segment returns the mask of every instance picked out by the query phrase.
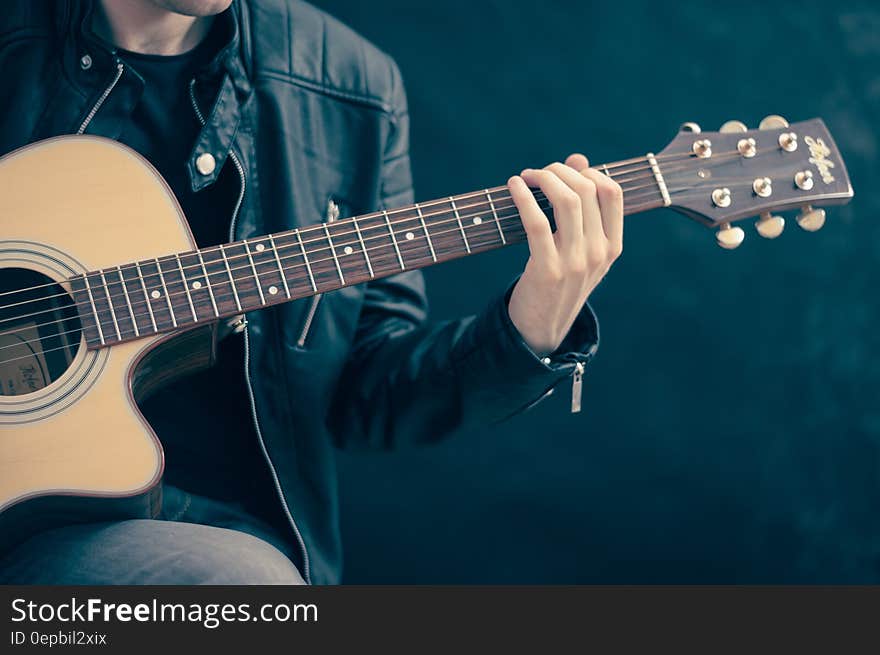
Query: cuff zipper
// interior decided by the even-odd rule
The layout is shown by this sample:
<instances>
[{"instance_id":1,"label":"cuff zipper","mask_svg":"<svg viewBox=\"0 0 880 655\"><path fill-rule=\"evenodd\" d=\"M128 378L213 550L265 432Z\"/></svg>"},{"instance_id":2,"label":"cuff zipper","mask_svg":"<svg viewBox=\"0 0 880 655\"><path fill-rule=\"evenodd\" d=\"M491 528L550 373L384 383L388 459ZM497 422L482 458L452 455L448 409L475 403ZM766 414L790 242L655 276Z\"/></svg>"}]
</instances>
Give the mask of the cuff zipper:
<instances>
[{"instance_id":1,"label":"cuff zipper","mask_svg":"<svg viewBox=\"0 0 880 655\"><path fill-rule=\"evenodd\" d=\"M578 413L581 411L582 389L583 383L582 385L583 373L585 368L583 362L577 362L573 371L572 378L571 409L571 413Z\"/></svg>"}]
</instances>

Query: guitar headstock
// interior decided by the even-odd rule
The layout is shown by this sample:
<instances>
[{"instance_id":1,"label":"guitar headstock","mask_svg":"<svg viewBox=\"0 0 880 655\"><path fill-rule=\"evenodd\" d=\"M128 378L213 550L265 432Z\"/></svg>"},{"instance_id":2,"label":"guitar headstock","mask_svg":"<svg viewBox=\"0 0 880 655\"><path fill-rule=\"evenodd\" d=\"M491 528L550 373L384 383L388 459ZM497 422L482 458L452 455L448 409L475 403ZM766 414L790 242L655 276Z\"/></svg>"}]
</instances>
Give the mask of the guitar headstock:
<instances>
[{"instance_id":1,"label":"guitar headstock","mask_svg":"<svg viewBox=\"0 0 880 655\"><path fill-rule=\"evenodd\" d=\"M679 133L655 159L666 186L671 207L711 227L718 227L718 244L727 249L738 247L744 237L743 230L730 224L751 216L759 216L756 226L761 237L776 238L784 228L784 219L773 212L798 209L797 223L805 230L814 231L822 227L826 218L823 206L846 203L854 195L843 159L823 121L818 119L789 124L780 116L767 116L756 130L749 130L740 121L728 121L717 132L703 132L695 123L685 123Z\"/></svg>"}]
</instances>

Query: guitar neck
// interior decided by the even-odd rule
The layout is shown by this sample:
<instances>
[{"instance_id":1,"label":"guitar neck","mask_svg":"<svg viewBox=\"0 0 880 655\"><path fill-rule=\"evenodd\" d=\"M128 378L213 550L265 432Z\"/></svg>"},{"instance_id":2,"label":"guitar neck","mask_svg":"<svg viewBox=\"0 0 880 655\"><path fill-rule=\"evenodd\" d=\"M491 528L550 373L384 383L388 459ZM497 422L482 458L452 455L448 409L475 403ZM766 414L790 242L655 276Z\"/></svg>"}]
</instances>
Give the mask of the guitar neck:
<instances>
[{"instance_id":1,"label":"guitar neck","mask_svg":"<svg viewBox=\"0 0 880 655\"><path fill-rule=\"evenodd\" d=\"M167 331L186 328L273 305L322 293L525 241L525 234L518 212L506 187L501 186L279 233L90 272L70 279L88 348L98 348ZM668 194L655 158L651 155L594 167L617 181L623 189L626 215L668 205ZM543 210L550 210L549 200L539 190L535 195Z\"/></svg>"}]
</instances>

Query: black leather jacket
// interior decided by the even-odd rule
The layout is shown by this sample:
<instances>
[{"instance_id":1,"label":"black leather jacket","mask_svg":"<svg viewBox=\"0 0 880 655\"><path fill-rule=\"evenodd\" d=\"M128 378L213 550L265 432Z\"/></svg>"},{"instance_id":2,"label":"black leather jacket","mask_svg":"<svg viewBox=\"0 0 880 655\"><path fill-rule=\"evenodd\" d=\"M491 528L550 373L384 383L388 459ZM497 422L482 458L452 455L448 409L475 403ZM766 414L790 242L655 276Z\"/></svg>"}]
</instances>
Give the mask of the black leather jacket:
<instances>
[{"instance_id":1,"label":"black leather jacket","mask_svg":"<svg viewBox=\"0 0 880 655\"><path fill-rule=\"evenodd\" d=\"M431 442L460 428L500 420L538 401L560 382L580 372L595 351L599 335L593 314L586 306L560 350L542 361L527 348L508 318L505 295L499 295L482 314L450 322L429 323L422 275L410 272L329 293L319 300L304 299L248 315L246 373L257 432L303 558L298 564L307 582L337 583L342 568L333 446L387 448L402 442ZM406 98L398 69L389 57L330 16L298 0L238 0L223 18L228 24L228 46L193 82L193 103L205 121L187 166L194 190L213 183L223 164L235 166L242 190L231 221L230 236L239 239L321 222L330 198L340 205L343 217L412 203ZM141 83L89 29L90 2L70 0L17 0L4 3L0 16L0 154L36 140L79 131L114 138L139 96ZM213 152L218 164L211 175L200 175L194 161L202 152Z\"/></svg>"}]
</instances>

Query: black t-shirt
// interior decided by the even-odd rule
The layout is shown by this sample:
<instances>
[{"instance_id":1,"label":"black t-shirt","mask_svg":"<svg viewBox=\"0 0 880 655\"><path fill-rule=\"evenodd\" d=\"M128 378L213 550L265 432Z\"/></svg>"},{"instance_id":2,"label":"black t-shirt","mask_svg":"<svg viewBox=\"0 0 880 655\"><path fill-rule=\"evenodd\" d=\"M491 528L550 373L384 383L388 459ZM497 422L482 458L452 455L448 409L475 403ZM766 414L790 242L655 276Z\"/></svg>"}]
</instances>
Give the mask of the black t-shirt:
<instances>
[{"instance_id":1,"label":"black t-shirt","mask_svg":"<svg viewBox=\"0 0 880 655\"><path fill-rule=\"evenodd\" d=\"M244 350L242 334L231 334L218 344L217 364L209 370L185 377L161 389L143 403L141 408L165 447L166 461L165 481L193 493L222 500L240 503L255 514L277 524L280 508L256 435L243 368ZM189 83L196 71L216 54L220 46L215 33L188 54L161 56L119 51L120 58L144 79L143 93L119 139L146 157L165 178L180 203L199 248L228 242L230 222L240 188L238 173L230 164L223 167L215 183L198 192L192 191L185 166L201 128L189 96Z\"/></svg>"}]
</instances>

